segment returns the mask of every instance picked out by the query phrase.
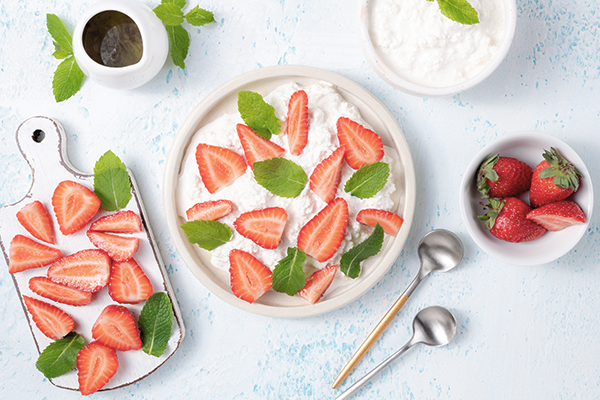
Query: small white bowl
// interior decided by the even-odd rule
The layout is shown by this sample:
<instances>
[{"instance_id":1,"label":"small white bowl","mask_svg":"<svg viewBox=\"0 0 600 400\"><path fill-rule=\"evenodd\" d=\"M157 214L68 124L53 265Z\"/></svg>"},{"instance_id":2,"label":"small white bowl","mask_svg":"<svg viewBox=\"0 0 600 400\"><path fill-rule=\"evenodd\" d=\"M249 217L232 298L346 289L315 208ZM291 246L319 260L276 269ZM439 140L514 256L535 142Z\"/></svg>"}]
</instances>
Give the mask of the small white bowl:
<instances>
[{"instance_id":1,"label":"small white bowl","mask_svg":"<svg viewBox=\"0 0 600 400\"><path fill-rule=\"evenodd\" d=\"M517 9L515 0L501 0L505 8L505 35L498 51L496 55L481 72L466 81L455 85L444 87L430 87L415 83L401 77L394 72L389 66L385 64L373 45L369 31L370 26L369 19L369 5L374 0L360 0L360 43L367 60L376 73L386 82L397 89L409 94L422 97L438 97L451 96L465 91L474 87L489 77L497 68L502 62L506 56L511 46L514 36L517 20Z\"/></svg>"},{"instance_id":2,"label":"small white bowl","mask_svg":"<svg viewBox=\"0 0 600 400\"><path fill-rule=\"evenodd\" d=\"M564 142L548 134L532 131L526 131L507 135L492 142L479 151L468 166L462 180L459 197L460 208L464 223L471 237L480 248L493 257L509 264L524 266L540 265L554 261L569 252L579 241L586 232L592 215L593 203L593 190L591 177L584 163L575 151ZM485 213L481 204L482 200L477 188L476 175L480 165L491 155L498 153L502 156L514 157L528 164L533 168L543 160L542 152L554 147L582 173L580 189L568 198L579 205L586 215L586 223L569 227L561 231L555 232L548 231L540 238L529 242L517 243L509 243L496 238L486 229L483 222L478 220L477 216ZM528 200L528 195L523 196Z\"/></svg>"}]
</instances>

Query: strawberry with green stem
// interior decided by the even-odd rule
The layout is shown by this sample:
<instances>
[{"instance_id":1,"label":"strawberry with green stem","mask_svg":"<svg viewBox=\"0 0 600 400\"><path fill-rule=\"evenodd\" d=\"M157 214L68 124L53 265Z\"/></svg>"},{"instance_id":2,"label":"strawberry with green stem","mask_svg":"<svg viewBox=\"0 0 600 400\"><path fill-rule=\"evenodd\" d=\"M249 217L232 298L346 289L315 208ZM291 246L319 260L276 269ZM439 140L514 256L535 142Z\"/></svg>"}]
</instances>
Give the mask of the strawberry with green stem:
<instances>
[{"instance_id":1,"label":"strawberry with green stem","mask_svg":"<svg viewBox=\"0 0 600 400\"><path fill-rule=\"evenodd\" d=\"M540 237L546 232L545 228L526 218L532 208L520 199L513 197L509 197L501 200L490 199L488 205L484 208L489 211L484 215L477 217L481 220L484 221L491 234L499 239L513 243L517 243L534 240Z\"/></svg>"},{"instance_id":2,"label":"strawberry with green stem","mask_svg":"<svg viewBox=\"0 0 600 400\"><path fill-rule=\"evenodd\" d=\"M546 204L566 199L569 196L579 188L581 174L576 167L563 157L559 153L554 147L549 150L544 150L543 156L544 160L537 165L534 170L531 182L530 193L530 203L532 207L536 208Z\"/></svg>"},{"instance_id":3,"label":"strawberry with green stem","mask_svg":"<svg viewBox=\"0 0 600 400\"><path fill-rule=\"evenodd\" d=\"M533 171L529 165L515 158L501 156L494 154L487 159L480 167L477 174L477 179L478 189L483 198L500 198L516 196L528 190L531 184L531 179Z\"/></svg>"}]
</instances>

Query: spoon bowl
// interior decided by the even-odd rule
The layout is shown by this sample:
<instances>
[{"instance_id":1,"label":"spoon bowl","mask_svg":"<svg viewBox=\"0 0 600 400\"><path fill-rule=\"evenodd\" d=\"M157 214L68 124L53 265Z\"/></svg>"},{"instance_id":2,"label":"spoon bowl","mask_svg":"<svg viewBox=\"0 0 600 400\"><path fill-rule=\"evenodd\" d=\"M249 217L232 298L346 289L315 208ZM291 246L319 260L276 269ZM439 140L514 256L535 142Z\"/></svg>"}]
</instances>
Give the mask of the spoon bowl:
<instances>
[{"instance_id":1,"label":"spoon bowl","mask_svg":"<svg viewBox=\"0 0 600 400\"><path fill-rule=\"evenodd\" d=\"M453 232L442 229L437 229L429 232L420 240L418 247L418 255L421 262L421 273L426 275L432 272L446 272L452 269L458 265L463 257L464 251L463 245L459 238Z\"/></svg>"}]
</instances>

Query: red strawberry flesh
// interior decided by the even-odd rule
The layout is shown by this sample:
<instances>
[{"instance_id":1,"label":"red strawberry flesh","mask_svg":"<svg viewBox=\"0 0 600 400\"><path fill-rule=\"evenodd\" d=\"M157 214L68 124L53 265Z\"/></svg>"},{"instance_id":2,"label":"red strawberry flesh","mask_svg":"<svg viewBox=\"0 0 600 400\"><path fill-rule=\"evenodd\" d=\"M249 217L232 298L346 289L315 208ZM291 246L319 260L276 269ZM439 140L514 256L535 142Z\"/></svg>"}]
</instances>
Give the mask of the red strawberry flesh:
<instances>
[{"instance_id":1,"label":"red strawberry flesh","mask_svg":"<svg viewBox=\"0 0 600 400\"><path fill-rule=\"evenodd\" d=\"M314 304L321 299L326 291L330 286L335 276L338 266L336 265L328 264L325 268L315 271L308 279L303 289L299 291L299 295L312 304Z\"/></svg>"},{"instance_id":2,"label":"red strawberry flesh","mask_svg":"<svg viewBox=\"0 0 600 400\"><path fill-rule=\"evenodd\" d=\"M43 204L39 201L35 201L20 209L17 213L17 218L21 225L33 236L37 239L50 244L55 244L54 232L51 218Z\"/></svg>"},{"instance_id":3,"label":"red strawberry flesh","mask_svg":"<svg viewBox=\"0 0 600 400\"><path fill-rule=\"evenodd\" d=\"M349 119L344 117L340 117L337 122L337 132L340 145L345 148L345 161L354 169L358 169L366 165L374 163L382 159L384 155L383 144L381 139L376 133Z\"/></svg>"},{"instance_id":4,"label":"red strawberry flesh","mask_svg":"<svg viewBox=\"0 0 600 400\"><path fill-rule=\"evenodd\" d=\"M38 295L57 302L74 306L81 306L89 304L92 299L92 293L83 291L69 287L65 285L54 282L48 278L43 276L37 276L31 278L29 281L29 286L30 290Z\"/></svg>"},{"instance_id":5,"label":"red strawberry flesh","mask_svg":"<svg viewBox=\"0 0 600 400\"><path fill-rule=\"evenodd\" d=\"M128 304L137 304L149 298L153 292L152 284L138 263L133 258L123 262L113 262L112 269L108 289L110 297L116 302Z\"/></svg>"},{"instance_id":6,"label":"red strawberry flesh","mask_svg":"<svg viewBox=\"0 0 600 400\"><path fill-rule=\"evenodd\" d=\"M230 282L232 290L235 296L247 302L252 303L255 301L272 287L272 272L253 256L245 251L235 249L230 251L229 257L230 263L229 274L230 272Z\"/></svg>"},{"instance_id":7,"label":"red strawberry flesh","mask_svg":"<svg viewBox=\"0 0 600 400\"><path fill-rule=\"evenodd\" d=\"M219 200L214 200L197 203L186 211L186 214L188 221L199 220L217 220L229 214L233 211L233 201L221 199Z\"/></svg>"},{"instance_id":8,"label":"red strawberry flesh","mask_svg":"<svg viewBox=\"0 0 600 400\"><path fill-rule=\"evenodd\" d=\"M287 212L283 208L277 207L272 207L243 213L235 220L234 225L237 231L243 236L253 241L253 242L266 249L274 249L278 246L282 236L288 216Z\"/></svg>"},{"instance_id":9,"label":"red strawberry flesh","mask_svg":"<svg viewBox=\"0 0 600 400\"><path fill-rule=\"evenodd\" d=\"M252 129L245 125L241 124L237 124L236 128L239 139L242 145L247 162L252 169L254 162L261 161L281 156L286 151L282 147L271 141L263 138L256 134Z\"/></svg>"},{"instance_id":10,"label":"red strawberry flesh","mask_svg":"<svg viewBox=\"0 0 600 400\"><path fill-rule=\"evenodd\" d=\"M310 189L325 202L328 203L332 201L336 196L339 184L341 180L343 163L345 151L343 147L340 147L316 166L310 177Z\"/></svg>"},{"instance_id":11,"label":"red strawberry flesh","mask_svg":"<svg viewBox=\"0 0 600 400\"><path fill-rule=\"evenodd\" d=\"M582 224L586 222L586 215L578 204L573 201L566 200L556 202L547 204L531 211L527 215L527 219L535 222L550 231L559 231L573 225Z\"/></svg>"},{"instance_id":12,"label":"red strawberry flesh","mask_svg":"<svg viewBox=\"0 0 600 400\"><path fill-rule=\"evenodd\" d=\"M140 240L136 237L126 237L100 232L88 231L87 235L93 245L102 250L106 251L110 258L116 261L125 261L133 257L133 255L138 251Z\"/></svg>"},{"instance_id":13,"label":"red strawberry flesh","mask_svg":"<svg viewBox=\"0 0 600 400\"><path fill-rule=\"evenodd\" d=\"M331 258L338 249L343 239L348 220L348 203L342 198L337 198L332 201L301 228L298 237L298 248L303 251L308 255L320 262L324 262Z\"/></svg>"},{"instance_id":14,"label":"red strawberry flesh","mask_svg":"<svg viewBox=\"0 0 600 400\"><path fill-rule=\"evenodd\" d=\"M42 267L53 263L61 258L62 254L60 250L48 246L37 242L23 235L17 235L11 240L9 251L9 273L15 273L34 268Z\"/></svg>"},{"instance_id":15,"label":"red strawberry flesh","mask_svg":"<svg viewBox=\"0 0 600 400\"><path fill-rule=\"evenodd\" d=\"M207 190L212 194L236 179L245 173L247 167L245 162L242 157L234 151L220 147L200 143L196 149L196 160L201 178Z\"/></svg>"},{"instance_id":16,"label":"red strawberry flesh","mask_svg":"<svg viewBox=\"0 0 600 400\"><path fill-rule=\"evenodd\" d=\"M88 249L63 257L49 267L47 275L52 281L63 284L84 291L92 293L98 291L108 284L110 275L111 261L110 257L102 250Z\"/></svg>"},{"instance_id":17,"label":"red strawberry flesh","mask_svg":"<svg viewBox=\"0 0 600 400\"><path fill-rule=\"evenodd\" d=\"M381 225L385 233L389 235L396 236L400 229L403 223L403 219L395 213L388 211L376 209L363 209L358 214L356 219L360 223L375 227L378 222Z\"/></svg>"},{"instance_id":18,"label":"red strawberry flesh","mask_svg":"<svg viewBox=\"0 0 600 400\"><path fill-rule=\"evenodd\" d=\"M55 190L52 197L52 204L59 226L61 232L65 235L69 235L79 230L91 220L100 208L101 202L95 194L88 188L78 183L71 181L62 181Z\"/></svg>"},{"instance_id":19,"label":"red strawberry flesh","mask_svg":"<svg viewBox=\"0 0 600 400\"><path fill-rule=\"evenodd\" d=\"M124 210L116 213L107 215L99 219L92 223L89 229L91 231L118 233L133 233L142 231L141 221L139 217L135 212L128 210Z\"/></svg>"},{"instance_id":20,"label":"red strawberry flesh","mask_svg":"<svg viewBox=\"0 0 600 400\"><path fill-rule=\"evenodd\" d=\"M51 339L57 340L62 338L73 330L74 322L72 318L66 313L57 307L48 303L24 295L23 298L27 309L31 315L34 322L40 331L46 336Z\"/></svg>"},{"instance_id":21,"label":"red strawberry flesh","mask_svg":"<svg viewBox=\"0 0 600 400\"><path fill-rule=\"evenodd\" d=\"M92 337L101 343L116 350L122 351L135 350L141 349L142 344L134 317L126 307L112 304L105 307L92 327Z\"/></svg>"},{"instance_id":22,"label":"red strawberry flesh","mask_svg":"<svg viewBox=\"0 0 600 400\"><path fill-rule=\"evenodd\" d=\"M292 95L288 104L288 112L286 128L290 153L297 156L301 154L307 144L309 127L308 108L308 98L306 92L302 90L299 90Z\"/></svg>"},{"instance_id":23,"label":"red strawberry flesh","mask_svg":"<svg viewBox=\"0 0 600 400\"><path fill-rule=\"evenodd\" d=\"M96 341L90 343L81 349L77 356L76 364L78 377L79 389L82 395L86 396L96 392L107 384L110 379L114 376L118 369L118 358L115 350Z\"/></svg>"}]
</instances>

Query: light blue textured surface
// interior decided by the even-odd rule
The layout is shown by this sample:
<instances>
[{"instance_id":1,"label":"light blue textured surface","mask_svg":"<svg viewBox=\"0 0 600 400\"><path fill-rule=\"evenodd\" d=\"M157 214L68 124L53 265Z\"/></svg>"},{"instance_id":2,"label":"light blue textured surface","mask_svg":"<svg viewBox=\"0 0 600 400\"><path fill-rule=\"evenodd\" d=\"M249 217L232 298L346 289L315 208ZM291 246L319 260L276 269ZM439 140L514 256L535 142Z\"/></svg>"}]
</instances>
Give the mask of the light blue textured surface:
<instances>
[{"instance_id":1,"label":"light blue textured surface","mask_svg":"<svg viewBox=\"0 0 600 400\"><path fill-rule=\"evenodd\" d=\"M536 267L515 267L498 262L480 250L468 236L458 209L458 187L471 156L492 140L513 131L537 130L549 133L568 143L586 163L598 194L600 139L600 51L600 5L590 0L518 0L518 22L513 47L497 71L485 82L464 94L442 99L422 99L403 94L384 83L368 66L358 43L358 1L266 0L206 0L198 4L214 12L218 23L200 28L189 27L192 45L185 72L168 61L156 78L141 88L127 92L107 90L87 80L79 94L60 104L55 104L51 90L52 74L58 62L52 58L53 46L45 26L45 13L59 14L71 31L79 17L93 1L1 0L0 11L0 206L20 200L30 186L30 172L13 138L19 123L32 116L43 115L59 119L68 133L68 156L78 169L91 173L95 160L109 148L119 155L135 174L187 327L187 335L177 353L154 374L131 386L90 396L94 398L163 399L167 398L238 399L330 399L340 392L329 388L341 367L412 279L418 267L416 244L426 231L441 227L455 231L466 245L463 265L447 275L432 275L416 292L396 319L341 388L346 388L408 340L412 317L423 307L439 303L454 312L459 324L456 340L445 348L414 348L357 393L356 399L592 399L600 397L600 311L600 238L596 211L586 235L572 251L555 262ZM291 320L262 317L240 311L210 294L193 276L180 259L169 236L163 212L161 184L166 157L178 129L193 107L216 87L247 71L279 64L299 64L331 70L359 83L381 100L397 120L411 148L418 180L417 207L412 232L398 261L377 285L357 300L340 309L318 317ZM55 388L34 368L37 352L4 260L0 262L0 383L0 399L76 399L80 394ZM158 1L144 2L154 8Z\"/></svg>"}]
</instances>

